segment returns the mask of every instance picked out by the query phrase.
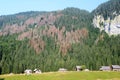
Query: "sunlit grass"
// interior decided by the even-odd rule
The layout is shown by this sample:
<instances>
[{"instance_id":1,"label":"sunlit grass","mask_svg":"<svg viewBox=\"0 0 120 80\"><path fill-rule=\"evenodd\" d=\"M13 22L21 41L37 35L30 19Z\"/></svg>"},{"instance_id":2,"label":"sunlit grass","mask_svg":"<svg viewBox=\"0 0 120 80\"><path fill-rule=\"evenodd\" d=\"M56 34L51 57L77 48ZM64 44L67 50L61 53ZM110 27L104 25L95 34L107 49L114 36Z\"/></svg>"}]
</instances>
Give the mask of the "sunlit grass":
<instances>
[{"instance_id":1,"label":"sunlit grass","mask_svg":"<svg viewBox=\"0 0 120 80\"><path fill-rule=\"evenodd\" d=\"M0 80L120 80L120 72L50 72L52 73L48 73L36 74L27 75L21 74L23 75L17 74L9 75L11 74L5 75L0 75Z\"/></svg>"}]
</instances>

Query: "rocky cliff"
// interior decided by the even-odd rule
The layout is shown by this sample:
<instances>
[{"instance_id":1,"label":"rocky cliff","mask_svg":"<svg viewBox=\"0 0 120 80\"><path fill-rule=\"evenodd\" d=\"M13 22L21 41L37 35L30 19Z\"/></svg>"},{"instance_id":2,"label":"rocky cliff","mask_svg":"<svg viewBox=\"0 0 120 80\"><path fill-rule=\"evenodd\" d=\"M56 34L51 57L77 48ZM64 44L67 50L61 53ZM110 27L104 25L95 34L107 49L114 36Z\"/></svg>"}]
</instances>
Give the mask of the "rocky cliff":
<instances>
[{"instance_id":1,"label":"rocky cliff","mask_svg":"<svg viewBox=\"0 0 120 80\"><path fill-rule=\"evenodd\" d=\"M120 15L115 16L115 18L114 19L110 19L110 17L109 17L105 20L103 16L101 15L96 15L98 16L94 16L93 22L94 26L100 29L101 32L103 30L110 35L116 35L120 34Z\"/></svg>"},{"instance_id":2,"label":"rocky cliff","mask_svg":"<svg viewBox=\"0 0 120 80\"><path fill-rule=\"evenodd\" d=\"M116 35L120 34L120 0L110 0L100 5L92 12L94 16L93 21L94 27L96 27L100 29L102 31L103 30L110 35Z\"/></svg>"}]
</instances>

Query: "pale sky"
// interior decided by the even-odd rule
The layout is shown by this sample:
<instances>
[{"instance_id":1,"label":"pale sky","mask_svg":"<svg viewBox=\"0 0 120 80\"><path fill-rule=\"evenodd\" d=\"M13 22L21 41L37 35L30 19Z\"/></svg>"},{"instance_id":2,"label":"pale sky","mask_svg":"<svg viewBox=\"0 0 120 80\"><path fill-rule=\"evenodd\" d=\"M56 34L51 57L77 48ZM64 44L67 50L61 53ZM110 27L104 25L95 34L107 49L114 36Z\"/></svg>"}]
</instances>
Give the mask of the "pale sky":
<instances>
[{"instance_id":1,"label":"pale sky","mask_svg":"<svg viewBox=\"0 0 120 80\"><path fill-rule=\"evenodd\" d=\"M61 10L68 7L74 7L76 8L88 10L90 12L94 9L100 4L109 0L0 0L0 15L4 15L13 14L21 12L32 11L50 11Z\"/></svg>"}]
</instances>

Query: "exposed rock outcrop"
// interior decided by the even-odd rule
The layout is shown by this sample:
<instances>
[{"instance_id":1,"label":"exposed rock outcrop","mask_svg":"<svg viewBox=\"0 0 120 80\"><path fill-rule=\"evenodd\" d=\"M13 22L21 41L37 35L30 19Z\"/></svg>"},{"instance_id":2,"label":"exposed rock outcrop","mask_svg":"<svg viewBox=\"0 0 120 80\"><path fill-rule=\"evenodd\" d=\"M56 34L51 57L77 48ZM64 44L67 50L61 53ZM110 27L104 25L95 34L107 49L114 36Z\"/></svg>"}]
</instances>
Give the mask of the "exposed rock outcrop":
<instances>
[{"instance_id":1,"label":"exposed rock outcrop","mask_svg":"<svg viewBox=\"0 0 120 80\"><path fill-rule=\"evenodd\" d=\"M116 35L120 34L120 15L116 15L114 19L107 18L106 21L102 15L96 15L98 16L94 16L93 22L94 26L100 29L101 32L103 30L110 35Z\"/></svg>"}]
</instances>

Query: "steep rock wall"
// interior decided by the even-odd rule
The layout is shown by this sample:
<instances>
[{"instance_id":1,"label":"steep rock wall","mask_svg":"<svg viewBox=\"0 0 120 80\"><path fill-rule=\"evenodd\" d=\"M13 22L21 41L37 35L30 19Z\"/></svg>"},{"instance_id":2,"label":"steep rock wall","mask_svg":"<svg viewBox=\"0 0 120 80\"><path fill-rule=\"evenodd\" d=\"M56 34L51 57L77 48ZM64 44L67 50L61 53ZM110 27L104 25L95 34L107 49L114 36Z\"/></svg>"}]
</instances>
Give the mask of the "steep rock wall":
<instances>
[{"instance_id":1,"label":"steep rock wall","mask_svg":"<svg viewBox=\"0 0 120 80\"><path fill-rule=\"evenodd\" d=\"M116 15L114 19L107 18L106 21L102 15L96 15L98 16L94 16L93 22L94 26L100 29L101 32L103 30L110 35L116 35L120 34L120 15Z\"/></svg>"}]
</instances>

